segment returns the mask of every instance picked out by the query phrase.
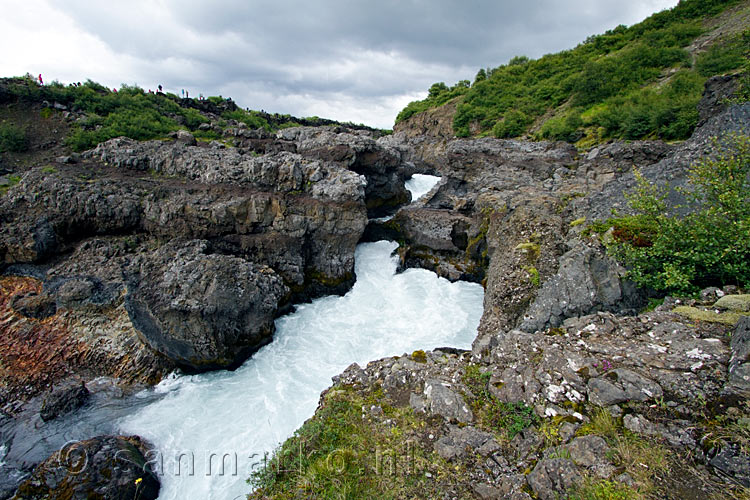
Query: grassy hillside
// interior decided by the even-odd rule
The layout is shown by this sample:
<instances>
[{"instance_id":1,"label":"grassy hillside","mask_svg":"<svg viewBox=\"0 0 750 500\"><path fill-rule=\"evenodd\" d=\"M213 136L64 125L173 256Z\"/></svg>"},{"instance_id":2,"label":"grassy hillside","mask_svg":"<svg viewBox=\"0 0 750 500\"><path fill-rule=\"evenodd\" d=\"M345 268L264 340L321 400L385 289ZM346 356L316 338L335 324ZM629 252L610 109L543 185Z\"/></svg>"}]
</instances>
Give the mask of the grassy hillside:
<instances>
[{"instance_id":1,"label":"grassy hillside","mask_svg":"<svg viewBox=\"0 0 750 500\"><path fill-rule=\"evenodd\" d=\"M596 142L608 138L677 140L689 137L698 119L696 107L706 79L711 76L748 68L750 53L750 29L742 24L722 31L723 36L710 40L710 49L701 51L689 46L710 31L709 20L730 8L750 10L750 2L737 0L683 0L675 8L658 13L631 27L621 25L601 35L591 36L575 48L532 60L523 56L514 57L508 64L487 70L480 69L473 83L462 81L451 87L441 83L432 84L427 99L410 103L397 117L396 124L419 112L439 106L452 99L458 98L457 112L454 116L453 128L456 136L491 135L501 138L529 135L538 139Z\"/></svg>"},{"instance_id":2,"label":"grassy hillside","mask_svg":"<svg viewBox=\"0 0 750 500\"><path fill-rule=\"evenodd\" d=\"M180 98L174 94L152 93L135 86L122 85L116 92L90 80L80 85L64 85L57 82L42 86L30 77L0 79L0 102L58 103L84 117L76 121L66 139L66 144L75 151L83 151L111 138L125 136L138 140L161 138L178 129L187 129L199 139L217 139L222 137L223 129L235 122L242 122L252 129L262 128L271 131L293 126L308 125L337 125L341 123L316 117L302 118L241 109L231 100L217 95L204 100ZM3 121L0 130L0 150L19 150L23 145L18 138L22 136L21 131L10 121ZM360 125L343 124L355 128L368 128ZM53 113L53 108L46 108L42 112Z\"/></svg>"}]
</instances>

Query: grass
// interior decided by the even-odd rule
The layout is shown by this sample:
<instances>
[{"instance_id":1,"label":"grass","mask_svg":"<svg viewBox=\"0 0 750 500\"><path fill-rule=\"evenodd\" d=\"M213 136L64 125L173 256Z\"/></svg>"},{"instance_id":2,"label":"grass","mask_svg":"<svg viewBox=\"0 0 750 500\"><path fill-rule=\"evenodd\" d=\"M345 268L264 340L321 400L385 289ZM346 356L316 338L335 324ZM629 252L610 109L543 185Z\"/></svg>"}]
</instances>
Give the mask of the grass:
<instances>
[{"instance_id":1,"label":"grass","mask_svg":"<svg viewBox=\"0 0 750 500\"><path fill-rule=\"evenodd\" d=\"M621 427L621 422L604 409L598 408L591 413L589 422L585 423L578 431L577 435L597 435L609 440L615 439L620 435Z\"/></svg>"},{"instance_id":2,"label":"grass","mask_svg":"<svg viewBox=\"0 0 750 500\"><path fill-rule=\"evenodd\" d=\"M614 494L627 493L631 495L623 498L649 498L659 483L670 470L670 462L673 458L670 450L656 440L648 439L624 429L620 420L612 416L607 410L599 408L593 411L588 422L578 430L577 435L597 435L603 437L611 448L611 459L614 465L628 474L634 480L635 488L613 489L615 485L591 479L575 492L573 498L588 499L609 498L602 495L610 491Z\"/></svg>"},{"instance_id":3,"label":"grass","mask_svg":"<svg viewBox=\"0 0 750 500\"><path fill-rule=\"evenodd\" d=\"M254 499L270 497L281 499L303 498L368 499L435 497L439 495L439 479L458 484L466 480L457 470L432 451L431 443L420 437L426 423L415 416L411 409L391 406L380 388L361 393L350 387L338 386L326 394L318 411L264 463L263 467L254 471L248 481L257 490L248 497ZM380 408L382 413L368 411L374 406Z\"/></svg>"},{"instance_id":4,"label":"grass","mask_svg":"<svg viewBox=\"0 0 750 500\"><path fill-rule=\"evenodd\" d=\"M701 321L724 324L732 326L736 325L743 313L729 311L717 313L712 310L706 310L688 306L677 306L673 311L694 321Z\"/></svg>"},{"instance_id":5,"label":"grass","mask_svg":"<svg viewBox=\"0 0 750 500\"><path fill-rule=\"evenodd\" d=\"M568 497L571 500L629 500L637 497L638 493L628 486L618 482L587 477L582 484L575 488L573 490Z\"/></svg>"}]
</instances>

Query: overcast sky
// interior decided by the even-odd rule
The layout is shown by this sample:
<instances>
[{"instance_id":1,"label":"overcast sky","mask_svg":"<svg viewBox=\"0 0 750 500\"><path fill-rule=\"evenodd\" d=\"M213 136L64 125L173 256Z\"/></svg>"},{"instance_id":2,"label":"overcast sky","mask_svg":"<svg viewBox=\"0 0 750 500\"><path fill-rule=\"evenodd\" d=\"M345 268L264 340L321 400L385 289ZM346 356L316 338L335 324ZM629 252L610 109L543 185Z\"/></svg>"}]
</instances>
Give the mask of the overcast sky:
<instances>
[{"instance_id":1,"label":"overcast sky","mask_svg":"<svg viewBox=\"0 0 750 500\"><path fill-rule=\"evenodd\" d=\"M42 73L44 79L66 83L91 79L110 87L134 83L147 90L162 84L166 90L179 94L183 88L196 98L198 94L231 96L240 106L302 116L318 116L391 129L396 115L409 101L424 98L431 83L444 80L449 86L462 79L472 80L478 69L506 63L514 55L538 56L572 47L592 34L597 34L621 24L631 25L653 13L676 5L678 0L473 0L285 0L124 0L0 0L0 77Z\"/></svg>"}]
</instances>

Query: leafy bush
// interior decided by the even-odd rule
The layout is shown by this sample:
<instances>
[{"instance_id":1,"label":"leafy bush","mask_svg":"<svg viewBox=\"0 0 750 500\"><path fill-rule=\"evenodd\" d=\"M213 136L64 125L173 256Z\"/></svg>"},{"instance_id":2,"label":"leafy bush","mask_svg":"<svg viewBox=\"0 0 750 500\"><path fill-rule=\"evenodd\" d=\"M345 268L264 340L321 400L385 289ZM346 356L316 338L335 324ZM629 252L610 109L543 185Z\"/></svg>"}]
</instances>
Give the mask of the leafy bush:
<instances>
[{"instance_id":1,"label":"leafy bush","mask_svg":"<svg viewBox=\"0 0 750 500\"><path fill-rule=\"evenodd\" d=\"M666 204L667 188L653 186L636 171L637 187L628 197L629 204L635 210L635 215L614 220L616 243L610 247L615 256L621 259L629 269L628 274L638 285L666 293L693 293L702 287L714 284L734 284L744 287L750 286L750 137L742 135L734 135L715 142L715 153L694 164L690 170L689 179L692 190L685 192L686 197L698 207L683 218L669 214L669 208Z\"/></svg>"},{"instance_id":2,"label":"leafy bush","mask_svg":"<svg viewBox=\"0 0 750 500\"><path fill-rule=\"evenodd\" d=\"M468 91L470 84L468 80L462 80L452 87L448 87L445 83L441 82L433 84L428 91L428 97L424 100L411 102L396 116L396 124L404 120L415 114L444 104L454 98L464 94Z\"/></svg>"},{"instance_id":3,"label":"leafy bush","mask_svg":"<svg viewBox=\"0 0 750 500\"><path fill-rule=\"evenodd\" d=\"M22 152L27 150L28 146L28 138L24 129L12 124L2 123L0 126L0 152Z\"/></svg>"},{"instance_id":4,"label":"leafy bush","mask_svg":"<svg viewBox=\"0 0 750 500\"><path fill-rule=\"evenodd\" d=\"M541 138L574 142L581 138L582 134L580 133L579 128L583 123L579 115L575 110L567 114L556 117L546 121L540 131Z\"/></svg>"},{"instance_id":5,"label":"leafy bush","mask_svg":"<svg viewBox=\"0 0 750 500\"><path fill-rule=\"evenodd\" d=\"M492 131L494 136L499 138L516 137L524 133L528 126L532 121L530 117L521 111L517 110L511 110L505 114L502 120L497 122L493 127Z\"/></svg>"}]
</instances>

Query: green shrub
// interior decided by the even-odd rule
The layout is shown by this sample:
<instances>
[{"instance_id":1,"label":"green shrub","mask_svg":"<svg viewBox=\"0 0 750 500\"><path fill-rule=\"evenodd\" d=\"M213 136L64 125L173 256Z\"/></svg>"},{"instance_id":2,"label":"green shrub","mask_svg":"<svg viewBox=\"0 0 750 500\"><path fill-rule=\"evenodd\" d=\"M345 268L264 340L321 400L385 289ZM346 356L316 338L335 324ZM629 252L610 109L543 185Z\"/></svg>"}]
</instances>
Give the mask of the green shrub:
<instances>
[{"instance_id":1,"label":"green shrub","mask_svg":"<svg viewBox=\"0 0 750 500\"><path fill-rule=\"evenodd\" d=\"M3 123L0 126L0 152L25 152L28 148L28 140L25 129L19 127L13 124Z\"/></svg>"},{"instance_id":2,"label":"green shrub","mask_svg":"<svg viewBox=\"0 0 750 500\"><path fill-rule=\"evenodd\" d=\"M743 135L735 135L715 141L715 152L690 167L689 179L692 189L684 194L697 208L683 218L670 214L666 203L667 189L653 186L636 171L637 187L628 197L630 205L637 214L615 220L615 242L609 249L627 265L629 277L639 285L666 293L692 293L705 286L711 285L734 284L744 287L750 286L750 138Z\"/></svg>"},{"instance_id":3,"label":"green shrub","mask_svg":"<svg viewBox=\"0 0 750 500\"><path fill-rule=\"evenodd\" d=\"M697 59L696 64L697 71L702 75L707 77L713 75L725 73L732 70L740 69L750 56L750 28L741 34L728 40L712 45L707 52L703 54Z\"/></svg>"},{"instance_id":4,"label":"green shrub","mask_svg":"<svg viewBox=\"0 0 750 500\"><path fill-rule=\"evenodd\" d=\"M495 124L492 129L493 135L498 138L516 137L522 135L526 130L528 126L532 121L530 117L521 111L517 110L510 110L504 115L503 119Z\"/></svg>"},{"instance_id":5,"label":"green shrub","mask_svg":"<svg viewBox=\"0 0 750 500\"><path fill-rule=\"evenodd\" d=\"M581 138L583 134L579 129L583 124L580 114L575 111L547 120L543 125L540 131L541 138L574 142Z\"/></svg>"},{"instance_id":6,"label":"green shrub","mask_svg":"<svg viewBox=\"0 0 750 500\"><path fill-rule=\"evenodd\" d=\"M231 119L240 122L245 123L249 128L254 129L263 128L268 130L272 129L270 125L259 113L251 112L242 109L238 109L234 111L226 111L220 116L227 120Z\"/></svg>"},{"instance_id":7,"label":"green shrub","mask_svg":"<svg viewBox=\"0 0 750 500\"><path fill-rule=\"evenodd\" d=\"M449 87L443 82L436 83L431 86L428 92L428 97L421 101L412 101L397 115L395 123L398 123L409 118L410 116L428 109L440 106L454 98L464 94L468 91L470 84L469 80L464 80L457 82L454 86Z\"/></svg>"}]
</instances>

